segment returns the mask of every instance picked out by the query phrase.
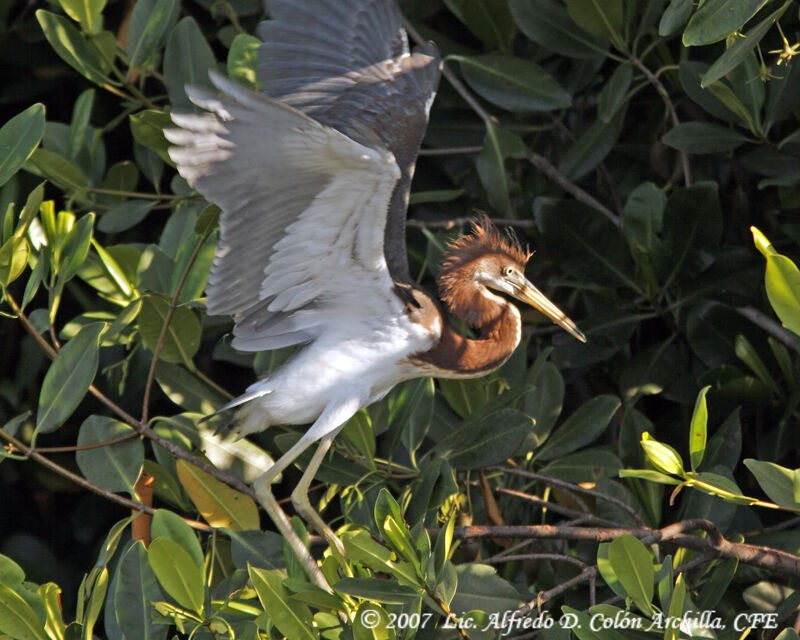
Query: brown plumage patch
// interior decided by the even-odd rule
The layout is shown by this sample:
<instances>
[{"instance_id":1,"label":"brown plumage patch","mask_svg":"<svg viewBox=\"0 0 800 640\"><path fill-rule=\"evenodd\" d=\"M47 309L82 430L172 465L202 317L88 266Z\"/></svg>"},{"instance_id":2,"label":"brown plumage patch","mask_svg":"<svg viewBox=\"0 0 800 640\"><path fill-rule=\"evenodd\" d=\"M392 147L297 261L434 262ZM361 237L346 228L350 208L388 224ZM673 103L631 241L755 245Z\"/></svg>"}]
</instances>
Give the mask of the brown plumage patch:
<instances>
[{"instance_id":1,"label":"brown plumage patch","mask_svg":"<svg viewBox=\"0 0 800 640\"><path fill-rule=\"evenodd\" d=\"M495 306L481 294L475 280L475 271L478 264L487 265L494 263L499 272L509 261L522 272L532 254L523 248L516 238L508 238L500 234L487 216L482 215L475 220L470 234L460 237L449 244L440 272L439 285L441 299L448 307L452 313L476 326L490 319L487 315Z\"/></svg>"}]
</instances>

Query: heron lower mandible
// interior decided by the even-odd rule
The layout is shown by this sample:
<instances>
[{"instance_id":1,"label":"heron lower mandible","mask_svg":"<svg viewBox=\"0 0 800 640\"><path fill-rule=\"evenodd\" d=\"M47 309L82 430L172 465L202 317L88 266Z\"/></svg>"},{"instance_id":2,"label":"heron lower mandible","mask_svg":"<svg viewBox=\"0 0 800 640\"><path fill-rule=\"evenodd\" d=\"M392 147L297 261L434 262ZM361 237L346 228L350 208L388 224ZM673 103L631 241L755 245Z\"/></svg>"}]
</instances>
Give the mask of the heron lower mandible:
<instances>
[{"instance_id":1,"label":"heron lower mandible","mask_svg":"<svg viewBox=\"0 0 800 640\"><path fill-rule=\"evenodd\" d=\"M271 19L260 26L259 94L212 72L211 79L221 94L195 87L186 90L203 114L172 114L178 129L165 131L180 174L207 199L221 207L220 236L207 289L207 312L234 316L234 347L243 351L264 351L298 344L293 358L221 410L243 405L236 417L243 435L277 424L314 424L254 485L260 501L302 562L309 576L324 588L330 588L270 492L270 483L312 443L320 443L292 496L296 510L342 554L341 543L308 502L308 488L335 435L358 410L379 399L401 381L423 376L470 378L490 373L507 360L521 340L521 314L503 294L532 305L580 340L586 340L576 325L523 276L530 254L499 234L485 216L476 222L471 234L451 243L441 269L439 292L448 310L480 331L477 339L464 338L454 330L438 301L410 278L405 247L405 221L411 178L441 70L437 47L429 43L410 53L400 14L391 0L266 0Z\"/></svg>"}]
</instances>

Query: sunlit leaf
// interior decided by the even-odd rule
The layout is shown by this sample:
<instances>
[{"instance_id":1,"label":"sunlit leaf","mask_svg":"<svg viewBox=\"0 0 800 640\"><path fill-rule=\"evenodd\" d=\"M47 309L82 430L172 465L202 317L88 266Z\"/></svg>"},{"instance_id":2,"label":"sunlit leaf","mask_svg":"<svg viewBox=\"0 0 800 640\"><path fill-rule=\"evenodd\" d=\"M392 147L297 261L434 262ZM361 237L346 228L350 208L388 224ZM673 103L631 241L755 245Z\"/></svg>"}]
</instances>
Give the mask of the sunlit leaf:
<instances>
[{"instance_id":1,"label":"sunlit leaf","mask_svg":"<svg viewBox=\"0 0 800 640\"><path fill-rule=\"evenodd\" d=\"M208 523L215 527L223 527L233 530L250 530L259 528L258 508L252 498L239 492L218 480L208 473L181 459L176 462L178 476L184 488L192 501Z\"/></svg>"},{"instance_id":2,"label":"sunlit leaf","mask_svg":"<svg viewBox=\"0 0 800 640\"><path fill-rule=\"evenodd\" d=\"M173 540L163 537L158 537L152 541L148 550L148 562L162 588L180 605L198 613L202 612L204 599L203 572L194 562L188 552Z\"/></svg>"},{"instance_id":3,"label":"sunlit leaf","mask_svg":"<svg viewBox=\"0 0 800 640\"><path fill-rule=\"evenodd\" d=\"M230 78L254 90L258 88L257 70L258 66L258 48L262 43L257 37L247 34L238 34L231 44L227 59L227 70Z\"/></svg>"},{"instance_id":4,"label":"sunlit leaf","mask_svg":"<svg viewBox=\"0 0 800 640\"><path fill-rule=\"evenodd\" d=\"M312 640L319 637L317 631L311 625L311 613L305 605L289 602L289 592L281 585L283 578L279 572L249 567L249 573L253 586L264 609L269 612L270 620L281 633L294 640Z\"/></svg>"},{"instance_id":5,"label":"sunlit leaf","mask_svg":"<svg viewBox=\"0 0 800 640\"><path fill-rule=\"evenodd\" d=\"M800 469L791 470L771 462L745 458L744 463L756 478L761 488L776 504L791 508L797 508L800 503Z\"/></svg>"},{"instance_id":6,"label":"sunlit leaf","mask_svg":"<svg viewBox=\"0 0 800 640\"><path fill-rule=\"evenodd\" d=\"M682 41L685 46L693 46L706 45L723 39L733 33L740 30L742 26L766 4L769 0L707 0L692 17L683 35Z\"/></svg>"},{"instance_id":7,"label":"sunlit leaf","mask_svg":"<svg viewBox=\"0 0 800 640\"><path fill-rule=\"evenodd\" d=\"M652 612L652 601L654 593L654 571L651 556L643 543L630 534L624 534L612 541L608 548L608 558L621 585L643 613L648 614Z\"/></svg>"},{"instance_id":8,"label":"sunlit leaf","mask_svg":"<svg viewBox=\"0 0 800 640\"><path fill-rule=\"evenodd\" d=\"M4 584L0 584L0 633L6 634L16 640L48 640L44 627L35 612L25 600L13 590Z\"/></svg>"},{"instance_id":9,"label":"sunlit leaf","mask_svg":"<svg viewBox=\"0 0 800 640\"><path fill-rule=\"evenodd\" d=\"M183 363L189 365L200 344L201 332L200 323L195 313L187 307L177 307L171 319L163 341L160 353L160 358L167 362ZM169 303L162 298L154 295L144 296L142 308L138 317L138 324L144 345L152 352L156 351L162 331L167 318Z\"/></svg>"},{"instance_id":10,"label":"sunlit leaf","mask_svg":"<svg viewBox=\"0 0 800 640\"><path fill-rule=\"evenodd\" d=\"M691 419L690 426L689 445L691 468L694 471L701 463L705 454L706 447L708 412L706 401L706 395L711 386L706 386L699 392Z\"/></svg>"}]
</instances>

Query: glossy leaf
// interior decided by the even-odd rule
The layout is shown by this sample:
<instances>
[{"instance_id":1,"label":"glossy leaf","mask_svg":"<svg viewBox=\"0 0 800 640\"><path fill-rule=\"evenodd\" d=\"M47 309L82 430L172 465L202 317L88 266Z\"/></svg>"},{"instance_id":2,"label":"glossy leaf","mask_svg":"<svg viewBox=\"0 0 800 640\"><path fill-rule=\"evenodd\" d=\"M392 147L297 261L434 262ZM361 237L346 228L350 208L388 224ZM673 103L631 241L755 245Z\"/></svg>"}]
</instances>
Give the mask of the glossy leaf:
<instances>
[{"instance_id":1,"label":"glossy leaf","mask_svg":"<svg viewBox=\"0 0 800 640\"><path fill-rule=\"evenodd\" d=\"M708 411L706 401L706 395L711 386L705 386L699 393L695 405L690 424L689 446L691 469L694 471L699 467L705 454L707 437L707 431Z\"/></svg>"},{"instance_id":2,"label":"glossy leaf","mask_svg":"<svg viewBox=\"0 0 800 640\"><path fill-rule=\"evenodd\" d=\"M30 158L29 162L41 175L60 187L65 189L84 190L88 185L88 179L76 165L66 158L55 152L40 147L34 151Z\"/></svg>"},{"instance_id":3,"label":"glossy leaf","mask_svg":"<svg viewBox=\"0 0 800 640\"><path fill-rule=\"evenodd\" d=\"M294 640L310 640L320 637L311 625L311 614L306 606L289 602L289 593L281 584L283 578L279 572L264 570L253 567L249 567L248 571L254 588L264 609L269 612L270 620L281 633Z\"/></svg>"},{"instance_id":4,"label":"glossy leaf","mask_svg":"<svg viewBox=\"0 0 800 640\"><path fill-rule=\"evenodd\" d=\"M202 569L204 565L203 552L194 530L177 514L165 509L157 509L151 520L151 538L163 537L171 539L180 545L184 550L188 552L198 569Z\"/></svg>"},{"instance_id":5,"label":"glossy leaf","mask_svg":"<svg viewBox=\"0 0 800 640\"><path fill-rule=\"evenodd\" d=\"M744 463L755 477L760 487L772 501L779 505L791 508L797 508L800 503L800 469L792 470L770 462L752 459L745 459Z\"/></svg>"},{"instance_id":6,"label":"glossy leaf","mask_svg":"<svg viewBox=\"0 0 800 640\"><path fill-rule=\"evenodd\" d=\"M282 568L285 564L283 556L283 537L273 531L235 531L231 530L226 532L231 539L231 554L234 565L237 569L247 569L248 565L264 569L275 569Z\"/></svg>"},{"instance_id":7,"label":"glossy leaf","mask_svg":"<svg viewBox=\"0 0 800 640\"><path fill-rule=\"evenodd\" d=\"M70 17L77 22L79 22L83 30L88 33L94 33L99 29L102 12L107 0L59 0L59 4Z\"/></svg>"},{"instance_id":8,"label":"glossy leaf","mask_svg":"<svg viewBox=\"0 0 800 640\"><path fill-rule=\"evenodd\" d=\"M371 600L387 604L408 604L421 597L421 590L413 587L401 585L393 581L376 578L343 578L334 585L336 591L367 600Z\"/></svg>"},{"instance_id":9,"label":"glossy leaf","mask_svg":"<svg viewBox=\"0 0 800 640\"><path fill-rule=\"evenodd\" d=\"M37 433L49 433L60 427L79 405L94 379L97 370L100 334L107 328L102 322L84 326L77 335L63 346L57 357L50 366L44 379L40 393L36 425Z\"/></svg>"},{"instance_id":10,"label":"glossy leaf","mask_svg":"<svg viewBox=\"0 0 800 640\"><path fill-rule=\"evenodd\" d=\"M445 455L452 466L457 469L477 469L499 463L515 453L524 439L533 429L534 424L530 417L513 409L500 409L476 422L468 422L436 446L441 451L449 450Z\"/></svg>"},{"instance_id":11,"label":"glossy leaf","mask_svg":"<svg viewBox=\"0 0 800 640\"><path fill-rule=\"evenodd\" d=\"M773 25L787 9L789 5L785 5L770 14L746 33L744 37L739 37L711 66L703 76L701 86L706 87L723 78L744 61L747 54L755 48ZM754 78L752 82L759 83Z\"/></svg>"},{"instance_id":12,"label":"glossy leaf","mask_svg":"<svg viewBox=\"0 0 800 640\"><path fill-rule=\"evenodd\" d=\"M557 0L509 0L509 6L517 25L524 34L534 42L556 53L573 58L592 58L603 52L606 47L602 40L594 37L576 26L570 18L564 5Z\"/></svg>"},{"instance_id":13,"label":"glossy leaf","mask_svg":"<svg viewBox=\"0 0 800 640\"><path fill-rule=\"evenodd\" d=\"M590 34L598 37L611 38L618 37L621 33L623 21L623 5L622 0L566 0L568 12L573 21Z\"/></svg>"},{"instance_id":14,"label":"glossy leaf","mask_svg":"<svg viewBox=\"0 0 800 640\"><path fill-rule=\"evenodd\" d=\"M211 413L221 406L229 399L217 390L208 385L181 366L163 362L159 362L156 371L156 379L163 392L177 405L188 411L200 413L206 415Z\"/></svg>"},{"instance_id":15,"label":"glossy leaf","mask_svg":"<svg viewBox=\"0 0 800 640\"><path fill-rule=\"evenodd\" d=\"M633 67L629 65L620 65L611 75L608 82L601 92L598 101L598 115L601 120L606 123L610 123L615 115L626 103L628 98L627 94L633 78Z\"/></svg>"},{"instance_id":16,"label":"glossy leaf","mask_svg":"<svg viewBox=\"0 0 800 640\"><path fill-rule=\"evenodd\" d=\"M623 534L612 541L608 548L608 559L621 585L643 613L650 614L653 610L651 602L654 594L654 579L655 575L651 556L642 542L630 534Z\"/></svg>"},{"instance_id":17,"label":"glossy leaf","mask_svg":"<svg viewBox=\"0 0 800 640\"><path fill-rule=\"evenodd\" d=\"M135 140L142 145L157 152L163 160L169 161L168 150L170 145L162 133L164 129L174 126L168 113L158 110L150 109L137 112L130 116L130 129Z\"/></svg>"},{"instance_id":18,"label":"glossy leaf","mask_svg":"<svg viewBox=\"0 0 800 640\"><path fill-rule=\"evenodd\" d=\"M686 122L675 126L668 133L663 136L662 141L669 146L688 153L699 154L707 154L731 151L748 141L747 137L733 129L710 123L700 122Z\"/></svg>"},{"instance_id":19,"label":"glossy leaf","mask_svg":"<svg viewBox=\"0 0 800 640\"><path fill-rule=\"evenodd\" d=\"M511 583L499 576L493 567L482 564L466 564L456 568L458 579L458 585L456 593L450 605L451 609L455 611L481 610L489 614L515 610L522 605L522 599Z\"/></svg>"},{"instance_id":20,"label":"glossy leaf","mask_svg":"<svg viewBox=\"0 0 800 640\"><path fill-rule=\"evenodd\" d=\"M596 168L607 156L618 140L624 120L625 110L621 108L609 122L600 119L591 124L575 141L572 145L563 155L558 166L559 170L573 180L577 180Z\"/></svg>"},{"instance_id":21,"label":"glossy leaf","mask_svg":"<svg viewBox=\"0 0 800 640\"><path fill-rule=\"evenodd\" d=\"M231 44L227 59L227 71L230 78L254 90L258 88L257 70L258 66L258 58L257 51L262 42L257 37L247 34L238 34Z\"/></svg>"},{"instance_id":22,"label":"glossy leaf","mask_svg":"<svg viewBox=\"0 0 800 640\"><path fill-rule=\"evenodd\" d=\"M187 307L177 307L172 317L167 330L160 353L160 358L167 362L182 363L189 366L194 355L199 348L201 336L201 328L200 323L195 313ZM155 353L166 320L169 307L169 303L162 298L154 295L144 296L142 307L138 317L138 324L144 346Z\"/></svg>"},{"instance_id":23,"label":"glossy leaf","mask_svg":"<svg viewBox=\"0 0 800 640\"><path fill-rule=\"evenodd\" d=\"M505 165L506 158L524 154L524 145L518 137L487 122L485 136L482 150L476 159L476 164L479 176L492 206L506 215L513 217L511 206L510 194L511 185Z\"/></svg>"},{"instance_id":24,"label":"glossy leaf","mask_svg":"<svg viewBox=\"0 0 800 640\"><path fill-rule=\"evenodd\" d=\"M494 104L507 110L515 112L537 112L569 107L571 103L571 97L554 78L535 63L507 54L494 53L480 56L454 56L460 63L463 74L469 85L480 95Z\"/></svg>"},{"instance_id":25,"label":"glossy leaf","mask_svg":"<svg viewBox=\"0 0 800 640\"><path fill-rule=\"evenodd\" d=\"M685 604L686 592L686 585L684 579L684 573L677 576L671 598L668 611L669 619L674 620L678 620L683 616ZM679 640L680 634L680 629L672 625L665 631L664 640Z\"/></svg>"},{"instance_id":26,"label":"glossy leaf","mask_svg":"<svg viewBox=\"0 0 800 640\"><path fill-rule=\"evenodd\" d=\"M5 288L23 273L28 263L30 248L27 238L13 235L0 247L0 288Z\"/></svg>"},{"instance_id":27,"label":"glossy leaf","mask_svg":"<svg viewBox=\"0 0 800 640\"><path fill-rule=\"evenodd\" d=\"M536 456L539 460L544 461L555 459L580 448L592 442L605 431L621 404L618 398L608 395L600 395L590 400L584 404L565 420L550 436Z\"/></svg>"},{"instance_id":28,"label":"glossy leaf","mask_svg":"<svg viewBox=\"0 0 800 640\"><path fill-rule=\"evenodd\" d=\"M800 336L800 271L790 259L778 253L758 229L751 227L756 246L767 260L765 279L767 295L771 305L785 327Z\"/></svg>"},{"instance_id":29,"label":"glossy leaf","mask_svg":"<svg viewBox=\"0 0 800 640\"><path fill-rule=\"evenodd\" d=\"M148 553L141 541L136 541L120 559L113 598L107 605L108 606L113 602L116 620L126 637L144 640L163 640L168 636L168 626L154 624L152 613L152 602L162 601L164 597L155 575L148 562Z\"/></svg>"},{"instance_id":30,"label":"glossy leaf","mask_svg":"<svg viewBox=\"0 0 800 640\"><path fill-rule=\"evenodd\" d=\"M534 440L534 447L540 446L547 438L561 413L563 404L565 387L563 378L557 368L551 363L545 363L534 380L534 388L526 393L524 401L524 411L535 421L532 433Z\"/></svg>"},{"instance_id":31,"label":"glossy leaf","mask_svg":"<svg viewBox=\"0 0 800 640\"><path fill-rule=\"evenodd\" d=\"M180 605L198 613L203 611L204 593L203 574L192 559L188 552L172 539L160 537L152 541L148 550L148 562L162 588Z\"/></svg>"},{"instance_id":32,"label":"glossy leaf","mask_svg":"<svg viewBox=\"0 0 800 640\"><path fill-rule=\"evenodd\" d=\"M156 203L152 200L138 200L133 199L125 202L105 212L100 219L97 225L98 229L105 233L114 233L124 231L133 227L140 223L152 209Z\"/></svg>"},{"instance_id":33,"label":"glossy leaf","mask_svg":"<svg viewBox=\"0 0 800 640\"><path fill-rule=\"evenodd\" d=\"M613 453L600 449L590 449L559 457L540 469L541 474L573 482L596 482L603 477L616 477L622 466L621 461Z\"/></svg>"},{"instance_id":34,"label":"glossy leaf","mask_svg":"<svg viewBox=\"0 0 800 640\"><path fill-rule=\"evenodd\" d=\"M127 35L126 47L129 60L129 67L134 68L139 67L154 55L165 41L167 35L174 25L178 15L180 3L176 0L137 0L132 12Z\"/></svg>"},{"instance_id":35,"label":"glossy leaf","mask_svg":"<svg viewBox=\"0 0 800 640\"><path fill-rule=\"evenodd\" d=\"M189 85L211 87L208 72L211 68L216 70L216 60L196 21L188 16L180 20L170 34L164 54L163 73L171 104L175 107L194 108L185 92L185 86Z\"/></svg>"},{"instance_id":36,"label":"glossy leaf","mask_svg":"<svg viewBox=\"0 0 800 640\"><path fill-rule=\"evenodd\" d=\"M36 12L36 16L47 40L59 56L72 67L91 81L101 86L106 82L105 75L105 64L100 56L89 44L78 30L66 18L41 9Z\"/></svg>"},{"instance_id":37,"label":"glossy leaf","mask_svg":"<svg viewBox=\"0 0 800 640\"><path fill-rule=\"evenodd\" d=\"M135 498L135 484L140 472L144 457L144 444L139 438L135 437L126 441L113 445L82 449L76 452L76 461L84 477L101 487L114 492L126 492ZM81 426L78 435L78 445L84 447L112 441L135 433L134 429L122 423L107 417L95 415L86 419Z\"/></svg>"},{"instance_id":38,"label":"glossy leaf","mask_svg":"<svg viewBox=\"0 0 800 640\"><path fill-rule=\"evenodd\" d=\"M182 460L178 460L176 464L179 479L192 501L208 523L215 527L223 527L234 530L250 530L259 528L259 519L257 506L251 498L224 484L203 470Z\"/></svg>"},{"instance_id":39,"label":"glossy leaf","mask_svg":"<svg viewBox=\"0 0 800 640\"><path fill-rule=\"evenodd\" d=\"M509 50L514 34L514 22L508 7L506 0L444 0L446 5L479 39L488 44L497 46L502 50Z\"/></svg>"},{"instance_id":40,"label":"glossy leaf","mask_svg":"<svg viewBox=\"0 0 800 640\"><path fill-rule=\"evenodd\" d=\"M641 444L649 461L652 463L655 468L665 473L680 476L684 475L684 467L683 462L679 454L670 446L659 442L652 439L646 431L642 436Z\"/></svg>"},{"instance_id":41,"label":"glossy leaf","mask_svg":"<svg viewBox=\"0 0 800 640\"><path fill-rule=\"evenodd\" d=\"M658 32L660 36L670 36L678 32L688 21L693 8L693 0L672 0L666 8L659 22Z\"/></svg>"},{"instance_id":42,"label":"glossy leaf","mask_svg":"<svg viewBox=\"0 0 800 640\"><path fill-rule=\"evenodd\" d=\"M13 590L4 584L0 584L0 633L7 634L16 640L48 640L44 627L35 612L25 600Z\"/></svg>"},{"instance_id":43,"label":"glossy leaf","mask_svg":"<svg viewBox=\"0 0 800 640\"><path fill-rule=\"evenodd\" d=\"M36 103L7 121L0 129L0 186L4 185L25 163L34 152L43 137L45 125L45 108L41 103Z\"/></svg>"},{"instance_id":44,"label":"glossy leaf","mask_svg":"<svg viewBox=\"0 0 800 640\"><path fill-rule=\"evenodd\" d=\"M692 17L683 35L682 41L685 46L693 46L706 45L723 39L729 35L740 30L742 26L766 4L769 0L707 0Z\"/></svg>"}]
</instances>

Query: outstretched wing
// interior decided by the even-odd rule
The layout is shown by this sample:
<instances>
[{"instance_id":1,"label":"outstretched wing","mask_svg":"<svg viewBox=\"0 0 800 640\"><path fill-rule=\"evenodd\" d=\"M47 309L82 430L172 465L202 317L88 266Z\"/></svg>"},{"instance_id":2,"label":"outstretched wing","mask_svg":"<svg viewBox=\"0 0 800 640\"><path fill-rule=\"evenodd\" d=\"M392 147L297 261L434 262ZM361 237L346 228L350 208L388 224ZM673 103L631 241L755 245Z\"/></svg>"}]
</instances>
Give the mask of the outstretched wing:
<instances>
[{"instance_id":1,"label":"outstretched wing","mask_svg":"<svg viewBox=\"0 0 800 640\"><path fill-rule=\"evenodd\" d=\"M169 149L181 175L203 195L222 209L220 238L207 289L209 315L234 314L234 347L248 351L267 350L315 339L347 309L358 308L377 317L402 313L400 302L392 293L393 285L383 253L383 239L388 203L401 174L394 157L377 138L366 135L360 143L329 126L324 126L294 108L248 90L213 72L212 83L226 95L219 96L205 89L189 88L190 99L208 112L201 114L173 114L173 120L180 128L164 132L175 146Z\"/></svg>"},{"instance_id":2,"label":"outstretched wing","mask_svg":"<svg viewBox=\"0 0 800 640\"><path fill-rule=\"evenodd\" d=\"M267 7L272 19L259 25L259 35L264 42L260 48L258 78L263 92L298 109L321 123L358 139L360 129L366 128L379 138L396 159L401 172L401 178L392 194L384 240L389 269L395 279L408 280L408 267L405 248L405 225L408 196L416 158L427 125L429 109L434 97L440 74L440 58L435 45L428 44L411 52L400 14L393 0L267 0Z\"/></svg>"}]
</instances>

